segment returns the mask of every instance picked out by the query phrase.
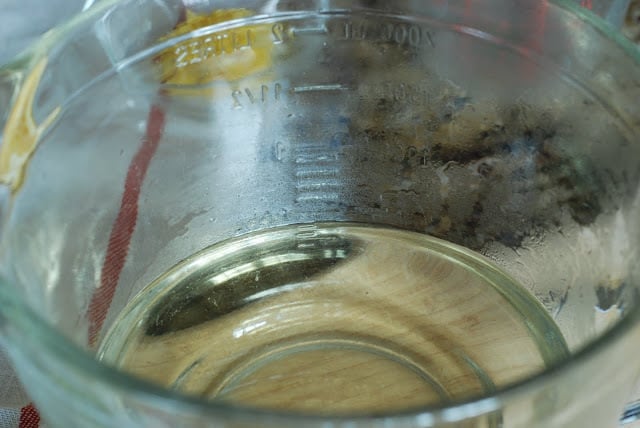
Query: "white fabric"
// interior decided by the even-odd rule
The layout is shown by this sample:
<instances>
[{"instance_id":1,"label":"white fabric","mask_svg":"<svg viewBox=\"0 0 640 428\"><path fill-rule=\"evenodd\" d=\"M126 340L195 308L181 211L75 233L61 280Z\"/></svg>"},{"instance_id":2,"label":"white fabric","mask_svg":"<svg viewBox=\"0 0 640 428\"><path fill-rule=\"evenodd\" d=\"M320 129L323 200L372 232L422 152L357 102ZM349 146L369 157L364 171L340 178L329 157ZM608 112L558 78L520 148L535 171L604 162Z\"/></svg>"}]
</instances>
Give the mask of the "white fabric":
<instances>
[{"instance_id":1,"label":"white fabric","mask_svg":"<svg viewBox=\"0 0 640 428\"><path fill-rule=\"evenodd\" d=\"M13 372L5 353L0 348L0 428L18 428L19 422L20 408L29 401Z\"/></svg>"},{"instance_id":2,"label":"white fabric","mask_svg":"<svg viewBox=\"0 0 640 428\"><path fill-rule=\"evenodd\" d=\"M0 349L0 407L18 409L23 406L29 401L18 380L12 370L6 354ZM1 423L0 427L4 427Z\"/></svg>"},{"instance_id":3,"label":"white fabric","mask_svg":"<svg viewBox=\"0 0 640 428\"><path fill-rule=\"evenodd\" d=\"M19 411L15 410L4 409L0 409L0 427L5 428L13 427L17 427L19 422Z\"/></svg>"}]
</instances>

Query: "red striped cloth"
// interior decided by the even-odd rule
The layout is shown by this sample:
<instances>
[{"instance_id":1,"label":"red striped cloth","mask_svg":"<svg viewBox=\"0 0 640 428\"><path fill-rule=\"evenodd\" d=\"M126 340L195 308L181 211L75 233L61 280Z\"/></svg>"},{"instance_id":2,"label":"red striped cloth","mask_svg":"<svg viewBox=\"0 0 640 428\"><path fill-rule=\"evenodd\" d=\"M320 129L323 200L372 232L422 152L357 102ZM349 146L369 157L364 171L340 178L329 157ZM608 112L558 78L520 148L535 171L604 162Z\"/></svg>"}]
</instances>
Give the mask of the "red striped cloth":
<instances>
[{"instance_id":1,"label":"red striped cloth","mask_svg":"<svg viewBox=\"0 0 640 428\"><path fill-rule=\"evenodd\" d=\"M88 311L89 325L89 344L94 345L110 307L123 268L125 264L131 239L134 232L138 216L138 202L144 178L163 132L165 119L164 111L160 107L153 105L149 113L146 132L141 145L129 166L125 182L124 189L119 211L111 232L101 274L101 284L95 291L92 297Z\"/></svg>"},{"instance_id":2,"label":"red striped cloth","mask_svg":"<svg viewBox=\"0 0 640 428\"><path fill-rule=\"evenodd\" d=\"M40 417L37 411L33 405L29 404L20 410L19 424L19 428L38 428L40 425Z\"/></svg>"}]
</instances>

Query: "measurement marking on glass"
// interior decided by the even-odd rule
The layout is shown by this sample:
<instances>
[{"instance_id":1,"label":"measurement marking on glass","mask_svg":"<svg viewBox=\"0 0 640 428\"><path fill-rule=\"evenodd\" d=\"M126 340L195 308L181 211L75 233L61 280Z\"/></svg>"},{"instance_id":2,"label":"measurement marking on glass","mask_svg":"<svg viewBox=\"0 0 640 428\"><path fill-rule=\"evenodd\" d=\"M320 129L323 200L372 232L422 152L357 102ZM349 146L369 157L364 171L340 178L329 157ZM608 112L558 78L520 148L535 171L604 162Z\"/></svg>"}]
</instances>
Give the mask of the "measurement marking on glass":
<instances>
[{"instance_id":1,"label":"measurement marking on glass","mask_svg":"<svg viewBox=\"0 0 640 428\"><path fill-rule=\"evenodd\" d=\"M310 181L306 182L302 181L296 184L296 189L299 191L304 191L325 190L333 188L338 190L342 184L339 180L326 180L324 181Z\"/></svg>"},{"instance_id":2,"label":"measurement marking on glass","mask_svg":"<svg viewBox=\"0 0 640 428\"><path fill-rule=\"evenodd\" d=\"M299 179L312 178L329 178L338 177L339 172L340 172L338 168L304 168L300 166L295 173Z\"/></svg>"},{"instance_id":3,"label":"measurement marking on glass","mask_svg":"<svg viewBox=\"0 0 640 428\"><path fill-rule=\"evenodd\" d=\"M330 84L300 85L285 89L280 82L264 84L258 87L250 88L248 87L235 89L231 92L232 108L237 109L243 109L251 105L267 104L273 102L279 102L282 98L283 94L293 95L314 92L347 92L356 90L355 87L342 84Z\"/></svg>"},{"instance_id":4,"label":"measurement marking on glass","mask_svg":"<svg viewBox=\"0 0 640 428\"><path fill-rule=\"evenodd\" d=\"M333 163L337 162L337 154L331 153L316 153L318 154L310 153L300 153L295 159L296 164L312 164L316 165L321 164Z\"/></svg>"},{"instance_id":5,"label":"measurement marking on glass","mask_svg":"<svg viewBox=\"0 0 640 428\"><path fill-rule=\"evenodd\" d=\"M336 193L328 193L325 191L318 191L316 192L311 192L300 195L296 198L296 202L300 203L309 202L337 202L339 199L339 195Z\"/></svg>"},{"instance_id":6,"label":"measurement marking on glass","mask_svg":"<svg viewBox=\"0 0 640 428\"><path fill-rule=\"evenodd\" d=\"M296 202L300 203L327 202L334 202L339 200L339 194L338 192L341 187L341 182L337 179L339 172L339 167L337 154L326 142L315 141L311 142L302 142L296 146L294 152L295 158L296 196Z\"/></svg>"},{"instance_id":7,"label":"measurement marking on glass","mask_svg":"<svg viewBox=\"0 0 640 428\"><path fill-rule=\"evenodd\" d=\"M266 104L272 102L280 102L282 91L282 84L278 82L274 83L264 84L259 87L252 88L246 87L242 90L238 89L234 90L231 94L234 109L242 109L250 104Z\"/></svg>"},{"instance_id":8,"label":"measurement marking on glass","mask_svg":"<svg viewBox=\"0 0 640 428\"><path fill-rule=\"evenodd\" d=\"M297 86L291 88L291 92L294 93L318 92L325 91L339 91L337 92L346 91L351 91L354 89L350 86L348 86L341 84L321 84L317 85L313 85Z\"/></svg>"},{"instance_id":9,"label":"measurement marking on glass","mask_svg":"<svg viewBox=\"0 0 640 428\"><path fill-rule=\"evenodd\" d=\"M322 27L300 28L295 28L291 29L291 32L296 35L299 34L303 35L306 34L314 35L317 34L327 34L328 32L326 26L320 26Z\"/></svg>"}]
</instances>

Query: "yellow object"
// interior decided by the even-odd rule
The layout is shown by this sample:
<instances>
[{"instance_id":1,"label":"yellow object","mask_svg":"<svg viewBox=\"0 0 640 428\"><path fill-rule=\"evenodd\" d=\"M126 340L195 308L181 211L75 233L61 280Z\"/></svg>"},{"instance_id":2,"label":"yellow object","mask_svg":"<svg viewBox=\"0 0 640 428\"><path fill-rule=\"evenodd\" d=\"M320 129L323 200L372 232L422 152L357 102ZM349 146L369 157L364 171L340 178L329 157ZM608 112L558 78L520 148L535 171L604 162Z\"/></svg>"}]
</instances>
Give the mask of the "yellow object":
<instances>
[{"instance_id":1,"label":"yellow object","mask_svg":"<svg viewBox=\"0 0 640 428\"><path fill-rule=\"evenodd\" d=\"M243 26L188 39L169 48L158 55L155 59L161 66L161 80L166 84L179 86L194 85L201 85L218 80L231 82L267 69L271 66L271 54L273 46L271 27L267 24ZM216 10L207 15L199 15L188 10L185 21L177 25L175 29L160 40L165 40L189 33L200 28L251 16L251 12L245 9Z\"/></svg>"},{"instance_id":2,"label":"yellow object","mask_svg":"<svg viewBox=\"0 0 640 428\"><path fill-rule=\"evenodd\" d=\"M219 80L231 82L268 69L271 65L271 55L273 44L270 24L257 24L228 30L192 38L177 44L160 53L154 60L160 64L162 82L171 86L199 86ZM46 68L47 61L44 57L33 68L26 78L7 121L3 135L3 142L0 151L0 182L9 185L14 193L22 185L27 164L35 149L42 134L58 115L60 108L56 108L40 125L36 124L33 118L33 103L42 76ZM161 41L183 35L200 28L251 16L251 12L245 9L228 9L214 11L206 15L199 15L187 10L186 19L177 25L175 29L160 40ZM211 95L205 90L199 90L198 95Z\"/></svg>"},{"instance_id":3,"label":"yellow object","mask_svg":"<svg viewBox=\"0 0 640 428\"><path fill-rule=\"evenodd\" d=\"M22 184L27 164L35 149L42 134L58 115L60 108L56 108L40 125L36 124L33 118L33 104L40 81L48 61L44 58L35 65L27 76L10 113L4 129L2 146L0 152L0 182L9 185L14 193Z\"/></svg>"}]
</instances>

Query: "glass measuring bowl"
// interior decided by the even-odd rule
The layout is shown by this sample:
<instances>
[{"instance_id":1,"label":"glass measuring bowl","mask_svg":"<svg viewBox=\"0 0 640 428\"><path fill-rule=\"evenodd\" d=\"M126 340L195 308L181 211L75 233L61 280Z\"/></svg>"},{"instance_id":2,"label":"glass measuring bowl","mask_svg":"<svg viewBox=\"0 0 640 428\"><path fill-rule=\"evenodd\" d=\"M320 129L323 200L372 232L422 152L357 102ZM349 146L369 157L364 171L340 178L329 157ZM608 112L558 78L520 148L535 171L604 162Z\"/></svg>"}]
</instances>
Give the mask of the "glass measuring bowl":
<instances>
[{"instance_id":1,"label":"glass measuring bowl","mask_svg":"<svg viewBox=\"0 0 640 428\"><path fill-rule=\"evenodd\" d=\"M188 2L156 1L105 1L45 39L2 73L1 95L8 100L0 166L3 182L2 273L0 326L16 369L51 426L229 426L616 427L638 375L638 218L640 78L637 50L593 16L565 2L459 1L362 1L307 1ZM216 340L181 352L178 378L162 358L143 374L136 360L150 340L160 337L160 356L176 351L172 340L216 320ZM285 375L284 388L235 395L223 394L241 378L259 385ZM300 380L333 380L305 399L310 386ZM218 384L219 361L231 362ZM224 354L248 337L249 346ZM270 364L287 360L283 371Z\"/></svg>"}]
</instances>

